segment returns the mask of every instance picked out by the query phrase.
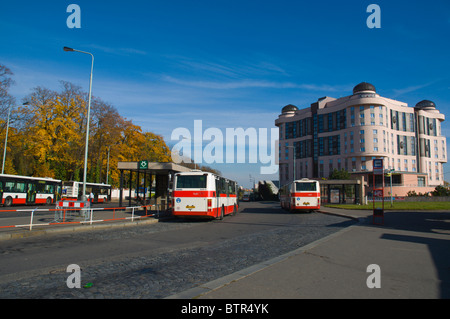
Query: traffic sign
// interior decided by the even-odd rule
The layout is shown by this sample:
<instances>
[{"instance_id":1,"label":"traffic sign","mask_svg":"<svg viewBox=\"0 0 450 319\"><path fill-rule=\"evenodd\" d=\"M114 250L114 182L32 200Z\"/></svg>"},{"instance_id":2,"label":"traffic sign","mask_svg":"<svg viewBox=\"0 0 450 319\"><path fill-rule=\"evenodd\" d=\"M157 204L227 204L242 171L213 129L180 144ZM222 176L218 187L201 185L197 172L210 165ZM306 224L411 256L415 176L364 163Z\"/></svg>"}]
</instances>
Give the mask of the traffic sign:
<instances>
[{"instance_id":1,"label":"traffic sign","mask_svg":"<svg viewBox=\"0 0 450 319\"><path fill-rule=\"evenodd\" d=\"M377 189L373 190L373 196L376 197L383 197L383 189Z\"/></svg>"},{"instance_id":2,"label":"traffic sign","mask_svg":"<svg viewBox=\"0 0 450 319\"><path fill-rule=\"evenodd\" d=\"M383 159L373 159L373 174L382 174L384 173L383 164Z\"/></svg>"},{"instance_id":3,"label":"traffic sign","mask_svg":"<svg viewBox=\"0 0 450 319\"><path fill-rule=\"evenodd\" d=\"M148 160L141 160L143 161L139 161L138 164L138 169L148 169Z\"/></svg>"}]
</instances>

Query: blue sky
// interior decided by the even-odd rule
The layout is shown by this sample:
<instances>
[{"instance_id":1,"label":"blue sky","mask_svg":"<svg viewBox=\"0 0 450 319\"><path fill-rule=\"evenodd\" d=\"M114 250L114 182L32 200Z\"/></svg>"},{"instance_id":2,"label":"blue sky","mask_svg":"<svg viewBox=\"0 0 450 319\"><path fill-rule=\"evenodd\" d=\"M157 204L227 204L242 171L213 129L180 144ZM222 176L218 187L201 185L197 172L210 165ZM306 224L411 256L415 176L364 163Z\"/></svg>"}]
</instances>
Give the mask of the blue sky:
<instances>
[{"instance_id":1,"label":"blue sky","mask_svg":"<svg viewBox=\"0 0 450 319\"><path fill-rule=\"evenodd\" d=\"M374 84L379 94L414 105L425 98L434 101L441 112L447 115L450 108L450 0L420 1L310 1L262 0L106 1L78 0L22 1L3 1L0 5L0 62L13 70L16 83L10 92L19 101L38 85L58 90L60 80L72 82L88 90L90 58L83 54L63 52L62 47L67 46L93 53L95 57L93 94L115 106L120 114L148 131L163 135L168 145L178 142L170 139L172 131L179 126L193 130L194 120L202 120L203 128L272 128L283 105L294 104L300 108L307 107L322 96L340 97L350 95L354 86L364 81ZM260 164L210 164L227 176L235 179L245 186L249 186L249 175L258 179L277 179L272 176L260 175ZM367 6L372 3L379 4L381 11L381 29L371 29L366 26ZM81 7L81 29L69 29L66 24L68 5L74 3ZM450 122L448 118L444 123L443 135L450 136ZM445 166L446 180L450 180L450 166Z\"/></svg>"}]
</instances>

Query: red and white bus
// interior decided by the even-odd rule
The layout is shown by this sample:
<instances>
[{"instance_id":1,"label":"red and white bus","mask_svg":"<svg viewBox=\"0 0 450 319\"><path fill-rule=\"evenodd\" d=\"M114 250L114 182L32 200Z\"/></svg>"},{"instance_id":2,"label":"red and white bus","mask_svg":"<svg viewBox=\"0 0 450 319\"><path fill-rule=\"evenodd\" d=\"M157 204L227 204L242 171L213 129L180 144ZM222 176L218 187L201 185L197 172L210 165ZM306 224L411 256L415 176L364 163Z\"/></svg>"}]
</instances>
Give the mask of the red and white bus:
<instances>
[{"instance_id":1,"label":"red and white bus","mask_svg":"<svg viewBox=\"0 0 450 319\"><path fill-rule=\"evenodd\" d=\"M303 179L292 182L284 186L280 190L280 199L281 207L290 211L306 210L311 211L315 210L320 209L320 186L318 181L303 178Z\"/></svg>"},{"instance_id":2,"label":"red and white bus","mask_svg":"<svg viewBox=\"0 0 450 319\"><path fill-rule=\"evenodd\" d=\"M91 193L94 195L94 203L105 203L111 201L111 185L107 184L93 183L86 183L86 196L88 199ZM63 181L62 200L77 200L81 199L82 192L83 188L83 182L73 181Z\"/></svg>"},{"instance_id":3,"label":"red and white bus","mask_svg":"<svg viewBox=\"0 0 450 319\"><path fill-rule=\"evenodd\" d=\"M212 173L195 170L189 172L184 172L175 174L173 186L172 199L173 215L180 217L210 218L223 219L224 215L236 214L238 210L238 186L236 182L230 180Z\"/></svg>"},{"instance_id":4,"label":"red and white bus","mask_svg":"<svg viewBox=\"0 0 450 319\"><path fill-rule=\"evenodd\" d=\"M62 185L62 181L50 178L43 178L14 175L0 174L0 201L2 205L8 207L14 205L24 205L45 204L49 205L54 203L61 198Z\"/></svg>"}]
</instances>

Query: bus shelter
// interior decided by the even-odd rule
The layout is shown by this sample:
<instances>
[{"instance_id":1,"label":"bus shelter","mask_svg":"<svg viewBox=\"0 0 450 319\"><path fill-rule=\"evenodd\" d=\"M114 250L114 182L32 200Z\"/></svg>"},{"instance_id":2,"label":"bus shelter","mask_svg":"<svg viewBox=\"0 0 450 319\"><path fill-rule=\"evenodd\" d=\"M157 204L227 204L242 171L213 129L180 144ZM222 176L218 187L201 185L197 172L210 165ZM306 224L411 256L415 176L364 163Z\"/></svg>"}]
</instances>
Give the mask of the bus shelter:
<instances>
[{"instance_id":1,"label":"bus shelter","mask_svg":"<svg viewBox=\"0 0 450 319\"><path fill-rule=\"evenodd\" d=\"M364 197L364 181L361 179L354 180L319 180L321 191L321 200L322 204L362 204L362 200Z\"/></svg>"},{"instance_id":2,"label":"bus shelter","mask_svg":"<svg viewBox=\"0 0 450 319\"><path fill-rule=\"evenodd\" d=\"M123 206L124 187L129 188L129 193L127 197L129 206L131 206L133 198L131 192L133 188L136 188L134 201L135 200L143 204L150 204L159 205L159 210L164 211L169 208L173 177L175 173L189 171L192 169L173 163L150 162L145 160L144 161L122 162L118 162L118 168L120 172L119 206ZM146 190L151 189L153 180L155 180L155 190L154 195ZM125 186L125 178L127 182Z\"/></svg>"}]
</instances>

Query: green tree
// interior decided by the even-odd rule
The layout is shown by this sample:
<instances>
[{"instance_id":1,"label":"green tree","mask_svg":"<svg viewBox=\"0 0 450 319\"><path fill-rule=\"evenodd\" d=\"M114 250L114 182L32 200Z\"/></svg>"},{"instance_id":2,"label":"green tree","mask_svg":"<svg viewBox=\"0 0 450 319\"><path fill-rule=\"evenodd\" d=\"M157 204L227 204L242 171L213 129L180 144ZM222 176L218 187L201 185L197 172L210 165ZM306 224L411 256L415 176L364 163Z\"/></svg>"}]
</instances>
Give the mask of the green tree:
<instances>
[{"instance_id":1,"label":"green tree","mask_svg":"<svg viewBox=\"0 0 450 319\"><path fill-rule=\"evenodd\" d=\"M342 180L346 180L350 179L350 173L344 169L338 170L336 169L335 168L329 176L329 179L332 180L338 180L338 179Z\"/></svg>"},{"instance_id":2,"label":"green tree","mask_svg":"<svg viewBox=\"0 0 450 319\"><path fill-rule=\"evenodd\" d=\"M434 191L432 193L433 196L450 196L450 190L448 188L441 185L437 185L439 186L436 186Z\"/></svg>"}]
</instances>

